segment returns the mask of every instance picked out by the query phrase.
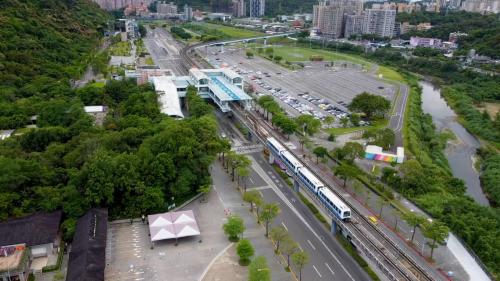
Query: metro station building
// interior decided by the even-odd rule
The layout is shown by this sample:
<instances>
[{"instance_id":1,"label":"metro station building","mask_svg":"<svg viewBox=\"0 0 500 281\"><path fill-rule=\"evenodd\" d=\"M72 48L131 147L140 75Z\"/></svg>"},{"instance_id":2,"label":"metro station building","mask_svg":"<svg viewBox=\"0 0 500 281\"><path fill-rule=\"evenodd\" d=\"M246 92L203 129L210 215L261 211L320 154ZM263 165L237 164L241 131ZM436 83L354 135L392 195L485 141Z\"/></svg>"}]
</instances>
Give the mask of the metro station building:
<instances>
[{"instance_id":1,"label":"metro station building","mask_svg":"<svg viewBox=\"0 0 500 281\"><path fill-rule=\"evenodd\" d=\"M149 77L149 81L153 84L156 91L159 95L159 101L161 105L161 112L170 116L178 118L184 118L181 108L181 99L185 98L188 86L193 86L197 88L199 95L203 98L212 100L218 106L222 112L231 112L230 103L235 102L240 103L244 108L249 109L251 105L252 98L243 91L243 77L231 70L226 68L214 69L203 69L191 68L188 76L176 76L172 75L156 76Z\"/></svg>"}]
</instances>

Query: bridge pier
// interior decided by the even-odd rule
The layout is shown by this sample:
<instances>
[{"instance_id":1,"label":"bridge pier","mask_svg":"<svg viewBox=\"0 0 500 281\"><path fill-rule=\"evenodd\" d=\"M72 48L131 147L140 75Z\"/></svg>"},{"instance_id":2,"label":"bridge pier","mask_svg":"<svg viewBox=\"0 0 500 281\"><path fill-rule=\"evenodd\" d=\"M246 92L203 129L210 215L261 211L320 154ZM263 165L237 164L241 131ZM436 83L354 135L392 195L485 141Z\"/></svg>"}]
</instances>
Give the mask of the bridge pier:
<instances>
[{"instance_id":1,"label":"bridge pier","mask_svg":"<svg viewBox=\"0 0 500 281\"><path fill-rule=\"evenodd\" d=\"M224 53L224 45L221 45L220 49L220 53Z\"/></svg>"},{"instance_id":2,"label":"bridge pier","mask_svg":"<svg viewBox=\"0 0 500 281\"><path fill-rule=\"evenodd\" d=\"M271 153L273 152L269 153L269 164L274 164L275 158L274 160L274 155Z\"/></svg>"},{"instance_id":3,"label":"bridge pier","mask_svg":"<svg viewBox=\"0 0 500 281\"><path fill-rule=\"evenodd\" d=\"M336 235L338 231L338 226L336 221L334 221L336 220L332 218L331 229L332 234Z\"/></svg>"},{"instance_id":4,"label":"bridge pier","mask_svg":"<svg viewBox=\"0 0 500 281\"><path fill-rule=\"evenodd\" d=\"M264 39L264 44L266 47L267 43L267 39L268 38Z\"/></svg>"},{"instance_id":5,"label":"bridge pier","mask_svg":"<svg viewBox=\"0 0 500 281\"><path fill-rule=\"evenodd\" d=\"M205 48L205 55L208 56L208 45L206 45Z\"/></svg>"},{"instance_id":6,"label":"bridge pier","mask_svg":"<svg viewBox=\"0 0 500 281\"><path fill-rule=\"evenodd\" d=\"M300 192L300 185L298 181L294 178L293 181L293 185L294 191L299 192Z\"/></svg>"}]
</instances>

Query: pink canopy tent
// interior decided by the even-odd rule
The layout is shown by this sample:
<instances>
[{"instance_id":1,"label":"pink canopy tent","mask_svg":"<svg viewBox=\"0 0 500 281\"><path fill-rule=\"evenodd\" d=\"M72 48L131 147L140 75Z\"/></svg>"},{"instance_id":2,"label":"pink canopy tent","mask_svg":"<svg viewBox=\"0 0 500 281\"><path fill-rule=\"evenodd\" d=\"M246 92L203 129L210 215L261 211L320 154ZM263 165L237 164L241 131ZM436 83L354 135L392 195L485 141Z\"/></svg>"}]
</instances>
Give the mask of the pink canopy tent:
<instances>
[{"instance_id":1,"label":"pink canopy tent","mask_svg":"<svg viewBox=\"0 0 500 281\"><path fill-rule=\"evenodd\" d=\"M195 236L200 235L200 233L194 214L192 210L185 210L187 211L169 212L160 214L148 215L149 229L150 233L152 242L156 241L182 237Z\"/></svg>"}]
</instances>

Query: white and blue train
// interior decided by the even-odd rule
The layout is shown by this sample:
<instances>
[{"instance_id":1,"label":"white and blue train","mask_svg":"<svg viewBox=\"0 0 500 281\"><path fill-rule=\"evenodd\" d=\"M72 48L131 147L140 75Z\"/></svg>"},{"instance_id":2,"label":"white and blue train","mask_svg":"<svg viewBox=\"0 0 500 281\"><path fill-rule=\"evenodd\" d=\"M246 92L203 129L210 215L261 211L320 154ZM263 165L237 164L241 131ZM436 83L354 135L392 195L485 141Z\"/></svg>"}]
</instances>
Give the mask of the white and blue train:
<instances>
[{"instance_id":1,"label":"white and blue train","mask_svg":"<svg viewBox=\"0 0 500 281\"><path fill-rule=\"evenodd\" d=\"M283 146L274 138L272 137L267 139L267 145L276 158L280 159L290 173L293 173L310 192L314 194L331 214L344 221L349 221L351 217L351 212L349 207L337 196L322 183L314 174L310 172L308 168L304 167L300 161L296 158Z\"/></svg>"}]
</instances>

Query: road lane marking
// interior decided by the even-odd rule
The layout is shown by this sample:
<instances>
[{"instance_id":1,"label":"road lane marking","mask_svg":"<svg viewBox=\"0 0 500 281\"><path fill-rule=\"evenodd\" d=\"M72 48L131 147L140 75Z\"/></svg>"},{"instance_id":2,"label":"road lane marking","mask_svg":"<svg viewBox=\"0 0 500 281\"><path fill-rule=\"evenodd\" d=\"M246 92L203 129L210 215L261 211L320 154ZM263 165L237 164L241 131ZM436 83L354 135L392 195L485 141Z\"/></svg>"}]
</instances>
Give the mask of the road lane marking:
<instances>
[{"instance_id":1,"label":"road lane marking","mask_svg":"<svg viewBox=\"0 0 500 281\"><path fill-rule=\"evenodd\" d=\"M276 194L289 208L307 228L319 241L319 242L326 250L330 255L339 265L349 278L350 280L355 281L353 277L341 262L328 247L325 242L321 240L318 234L304 218L290 202L281 191L277 186L274 186L273 190ZM271 182L271 187L274 184L267 174L260 165L255 162L257 161L252 161L252 167L259 175L263 177L264 181ZM269 170L268 173L272 173ZM299 247L300 249L300 244Z\"/></svg>"},{"instance_id":2,"label":"road lane marking","mask_svg":"<svg viewBox=\"0 0 500 281\"><path fill-rule=\"evenodd\" d=\"M297 242L297 244L299 248L302 252L304 251L300 244L300 243Z\"/></svg>"},{"instance_id":3,"label":"road lane marking","mask_svg":"<svg viewBox=\"0 0 500 281\"><path fill-rule=\"evenodd\" d=\"M310 240L307 240L307 241L313 249L314 250L316 250L315 246L314 246Z\"/></svg>"},{"instance_id":4,"label":"road lane marking","mask_svg":"<svg viewBox=\"0 0 500 281\"><path fill-rule=\"evenodd\" d=\"M249 178L252 184L254 184L254 182L252 178Z\"/></svg>"},{"instance_id":5,"label":"road lane marking","mask_svg":"<svg viewBox=\"0 0 500 281\"><path fill-rule=\"evenodd\" d=\"M287 232L288 232L288 229L284 223L285 222L281 222L281 223Z\"/></svg>"},{"instance_id":6,"label":"road lane marking","mask_svg":"<svg viewBox=\"0 0 500 281\"><path fill-rule=\"evenodd\" d=\"M318 270L315 266L314 264L313 267L316 272L319 276L321 279L322 277L322 276Z\"/></svg>"},{"instance_id":7,"label":"road lane marking","mask_svg":"<svg viewBox=\"0 0 500 281\"><path fill-rule=\"evenodd\" d=\"M325 262L325 265L329 270L332 274L332 275L336 275L335 274L334 272L328 264L328 263Z\"/></svg>"}]
</instances>

